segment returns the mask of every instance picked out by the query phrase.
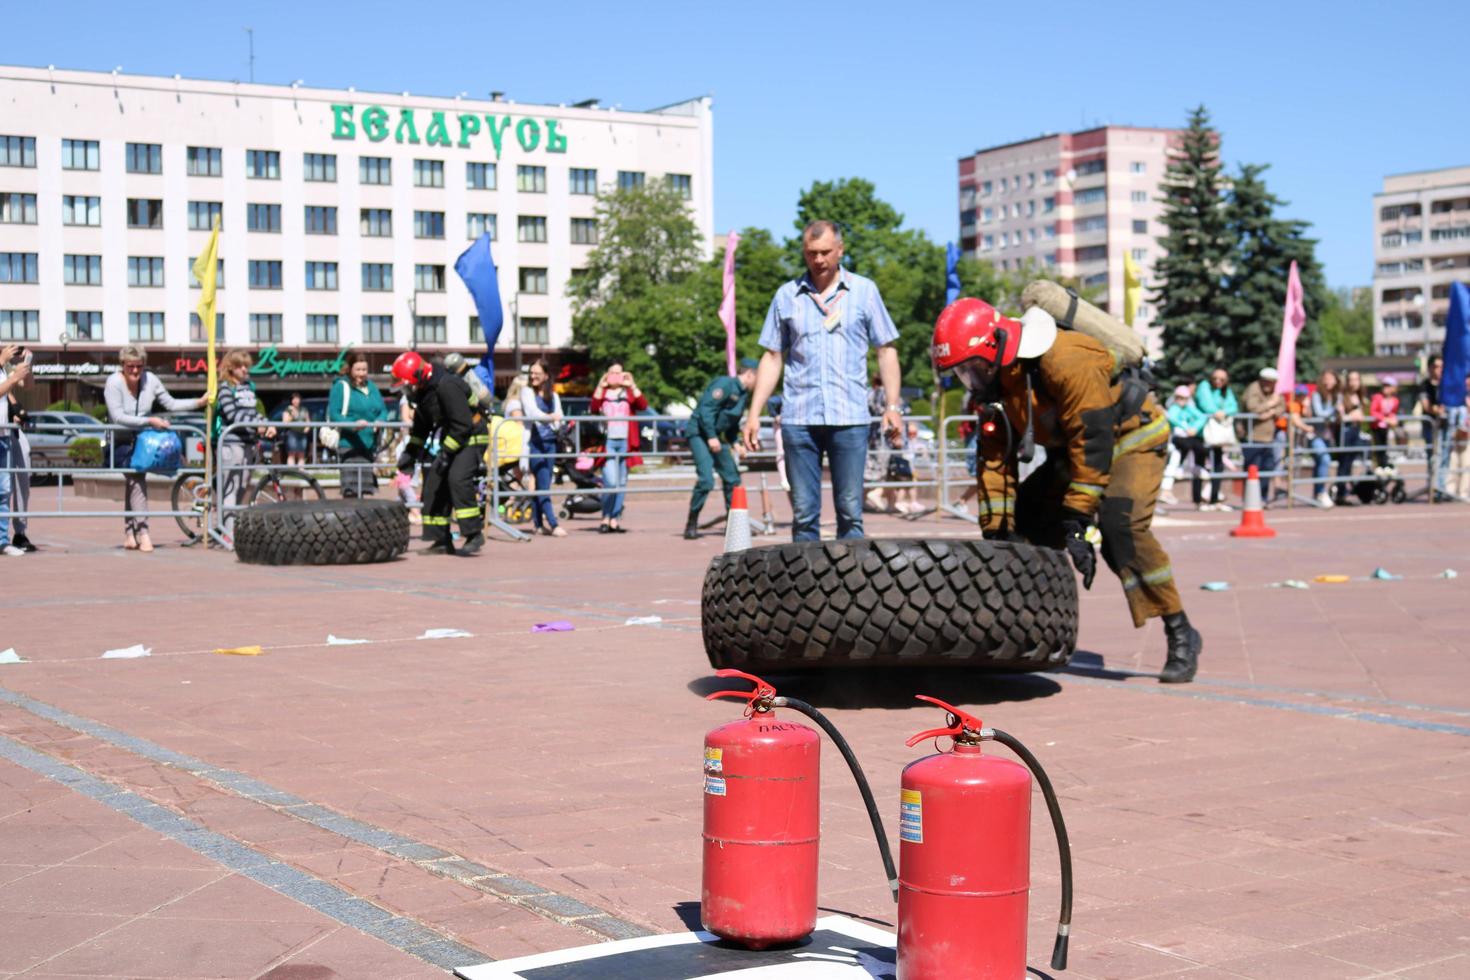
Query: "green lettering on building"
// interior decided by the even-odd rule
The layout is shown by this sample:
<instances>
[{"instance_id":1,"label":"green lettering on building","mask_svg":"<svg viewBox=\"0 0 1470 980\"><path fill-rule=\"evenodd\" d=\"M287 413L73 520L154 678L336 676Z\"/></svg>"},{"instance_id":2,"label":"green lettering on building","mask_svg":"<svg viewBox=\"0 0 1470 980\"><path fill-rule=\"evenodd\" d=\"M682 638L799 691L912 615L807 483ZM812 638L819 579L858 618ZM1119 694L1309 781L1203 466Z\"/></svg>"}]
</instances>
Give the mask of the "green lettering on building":
<instances>
[{"instance_id":1,"label":"green lettering on building","mask_svg":"<svg viewBox=\"0 0 1470 980\"><path fill-rule=\"evenodd\" d=\"M487 134L497 160L502 156L506 132L513 129L515 140L522 152L567 153L568 136L559 129L563 122L553 119L486 114L483 118L474 114L455 114L459 135L456 141L449 127L449 112L432 111L421 142L430 145L471 149L482 133ZM353 140L362 135L372 142L383 142L391 135L396 143L421 144L420 133L413 108L388 109L380 105L368 105L359 113L353 104L331 104L332 122L331 138L337 140Z\"/></svg>"},{"instance_id":2,"label":"green lettering on building","mask_svg":"<svg viewBox=\"0 0 1470 980\"><path fill-rule=\"evenodd\" d=\"M381 142L389 136L388 121L389 116L387 110L380 106L374 105L368 107L362 115L361 119L363 131L372 142Z\"/></svg>"},{"instance_id":3,"label":"green lettering on building","mask_svg":"<svg viewBox=\"0 0 1470 980\"><path fill-rule=\"evenodd\" d=\"M251 375L273 376L280 378L335 375L340 374L351 346L342 349L334 359L285 358L274 345L260 351L255 363L250 370Z\"/></svg>"}]
</instances>

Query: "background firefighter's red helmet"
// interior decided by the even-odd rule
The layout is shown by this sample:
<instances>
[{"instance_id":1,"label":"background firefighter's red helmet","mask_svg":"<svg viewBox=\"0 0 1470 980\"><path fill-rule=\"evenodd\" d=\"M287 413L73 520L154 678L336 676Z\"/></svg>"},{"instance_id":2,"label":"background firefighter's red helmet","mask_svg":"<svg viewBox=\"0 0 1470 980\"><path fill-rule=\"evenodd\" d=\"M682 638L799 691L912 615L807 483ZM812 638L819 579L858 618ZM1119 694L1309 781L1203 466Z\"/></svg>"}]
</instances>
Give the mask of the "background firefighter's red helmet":
<instances>
[{"instance_id":1,"label":"background firefighter's red helmet","mask_svg":"<svg viewBox=\"0 0 1470 980\"><path fill-rule=\"evenodd\" d=\"M391 373L396 385L417 385L427 380L432 372L431 365L420 355L414 351L405 351L398 356L393 363Z\"/></svg>"},{"instance_id":2,"label":"background firefighter's red helmet","mask_svg":"<svg viewBox=\"0 0 1470 980\"><path fill-rule=\"evenodd\" d=\"M960 298L946 307L937 320L933 338L932 355L936 367L941 371L957 369L967 361L982 359L998 368L1007 366L1016 360L1021 341L1022 325L1020 321L1004 316L989 304L977 298Z\"/></svg>"}]
</instances>

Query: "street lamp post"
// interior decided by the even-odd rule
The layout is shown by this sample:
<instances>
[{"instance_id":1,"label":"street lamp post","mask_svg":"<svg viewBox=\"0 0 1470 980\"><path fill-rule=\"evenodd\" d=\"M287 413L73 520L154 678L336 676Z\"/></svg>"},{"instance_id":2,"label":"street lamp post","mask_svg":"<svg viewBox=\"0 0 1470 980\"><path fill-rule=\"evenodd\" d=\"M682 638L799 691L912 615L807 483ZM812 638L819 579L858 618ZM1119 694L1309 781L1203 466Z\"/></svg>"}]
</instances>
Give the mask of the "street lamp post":
<instances>
[{"instance_id":1,"label":"street lamp post","mask_svg":"<svg viewBox=\"0 0 1470 980\"><path fill-rule=\"evenodd\" d=\"M70 411L69 391L69 364L67 358L67 350L71 339L68 332L63 331L60 336L59 341L62 347L61 360L63 371L63 402Z\"/></svg>"},{"instance_id":2,"label":"street lamp post","mask_svg":"<svg viewBox=\"0 0 1470 980\"><path fill-rule=\"evenodd\" d=\"M416 322L417 316L416 312L418 291L416 287L407 302L410 312L410 349L417 350L418 337L417 324Z\"/></svg>"},{"instance_id":3,"label":"street lamp post","mask_svg":"<svg viewBox=\"0 0 1470 980\"><path fill-rule=\"evenodd\" d=\"M513 337L513 359L515 375L519 376L522 370L521 337L520 320L518 311L519 291L510 303L512 317Z\"/></svg>"}]
</instances>

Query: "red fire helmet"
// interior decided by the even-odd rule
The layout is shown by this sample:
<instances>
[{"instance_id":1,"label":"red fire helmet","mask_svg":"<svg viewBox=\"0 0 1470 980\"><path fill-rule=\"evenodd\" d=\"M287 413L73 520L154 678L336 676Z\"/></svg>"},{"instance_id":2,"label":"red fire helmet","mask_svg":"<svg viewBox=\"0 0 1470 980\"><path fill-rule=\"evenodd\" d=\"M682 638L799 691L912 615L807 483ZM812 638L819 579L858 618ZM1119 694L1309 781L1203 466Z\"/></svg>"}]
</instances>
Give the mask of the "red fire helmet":
<instances>
[{"instance_id":1,"label":"red fire helmet","mask_svg":"<svg viewBox=\"0 0 1470 980\"><path fill-rule=\"evenodd\" d=\"M1016 360L1021 341L1022 325L1020 321L1003 316L989 304L977 298L960 298L946 307L937 320L933 339L932 354L934 363L940 371L953 370L974 359L983 359L998 368L1007 366Z\"/></svg>"},{"instance_id":2,"label":"red fire helmet","mask_svg":"<svg viewBox=\"0 0 1470 980\"><path fill-rule=\"evenodd\" d=\"M405 351L398 356L393 363L391 371L395 386L408 385L416 385L428 380L432 371L431 365L420 355L414 351Z\"/></svg>"}]
</instances>

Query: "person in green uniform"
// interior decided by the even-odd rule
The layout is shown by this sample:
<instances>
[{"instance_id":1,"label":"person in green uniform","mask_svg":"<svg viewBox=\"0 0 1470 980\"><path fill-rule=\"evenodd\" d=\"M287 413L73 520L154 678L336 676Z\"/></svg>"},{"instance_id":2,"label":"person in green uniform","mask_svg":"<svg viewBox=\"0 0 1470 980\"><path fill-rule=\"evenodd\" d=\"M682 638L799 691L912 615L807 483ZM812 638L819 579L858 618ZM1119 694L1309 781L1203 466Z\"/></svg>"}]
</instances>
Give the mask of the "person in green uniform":
<instances>
[{"instance_id":1,"label":"person in green uniform","mask_svg":"<svg viewBox=\"0 0 1470 980\"><path fill-rule=\"evenodd\" d=\"M732 446L738 443L741 422L756 375L757 361L745 359L740 362L738 375L716 377L707 386L686 426L689 446L697 471L697 478L691 498L684 539L698 539L699 514L713 486L716 467L722 480L725 500L728 509L733 489L741 480Z\"/></svg>"}]
</instances>

